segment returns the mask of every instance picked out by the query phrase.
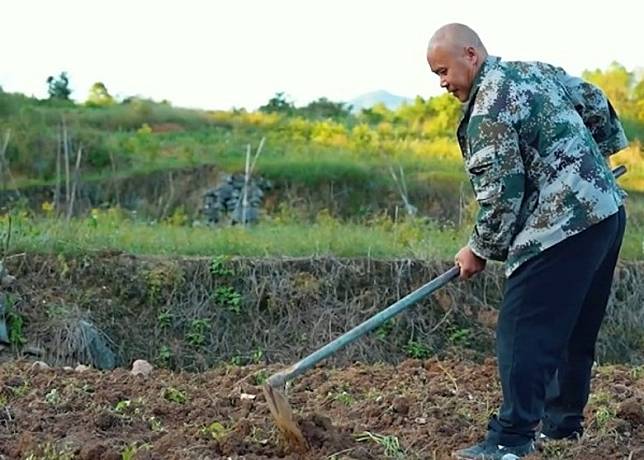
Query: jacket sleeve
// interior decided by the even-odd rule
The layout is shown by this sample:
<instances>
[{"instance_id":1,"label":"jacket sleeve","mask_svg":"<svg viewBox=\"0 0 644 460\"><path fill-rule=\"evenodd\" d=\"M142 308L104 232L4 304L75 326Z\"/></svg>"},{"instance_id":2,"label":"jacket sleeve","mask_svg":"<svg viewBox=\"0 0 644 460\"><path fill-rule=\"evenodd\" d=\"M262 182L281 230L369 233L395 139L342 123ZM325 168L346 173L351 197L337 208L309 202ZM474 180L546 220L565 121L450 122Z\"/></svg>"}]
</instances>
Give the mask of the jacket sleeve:
<instances>
[{"instance_id":1,"label":"jacket sleeve","mask_svg":"<svg viewBox=\"0 0 644 460\"><path fill-rule=\"evenodd\" d=\"M519 148L518 135L512 124L496 117L492 118L488 115L480 116L472 117L468 130L471 154L466 161L466 168L480 208L476 220L475 226L469 241L468 245L475 254L483 258L503 261L507 258L508 250L515 235L519 213L524 194L524 167Z\"/></svg>"},{"instance_id":2,"label":"jacket sleeve","mask_svg":"<svg viewBox=\"0 0 644 460\"><path fill-rule=\"evenodd\" d=\"M569 75L561 68L557 69L559 78L570 97L574 105L599 147L603 155L607 157L627 147L628 142L618 116L611 103L600 88L580 78Z\"/></svg>"}]
</instances>

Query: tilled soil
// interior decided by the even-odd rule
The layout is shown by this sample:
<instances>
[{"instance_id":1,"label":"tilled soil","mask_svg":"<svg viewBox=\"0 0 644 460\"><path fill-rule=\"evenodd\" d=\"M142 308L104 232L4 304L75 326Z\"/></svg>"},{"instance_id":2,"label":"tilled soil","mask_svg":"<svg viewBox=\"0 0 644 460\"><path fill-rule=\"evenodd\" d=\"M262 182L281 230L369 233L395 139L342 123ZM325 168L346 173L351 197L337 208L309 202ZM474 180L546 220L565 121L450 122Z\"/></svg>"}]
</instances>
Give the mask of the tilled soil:
<instances>
[{"instance_id":1,"label":"tilled soil","mask_svg":"<svg viewBox=\"0 0 644 460\"><path fill-rule=\"evenodd\" d=\"M292 459L445 459L456 448L472 444L484 436L486 421L499 403L499 387L493 360L482 364L455 361L409 360L397 365L355 365L343 368L318 367L293 382L287 396L311 449L306 452L295 452L285 445L273 423L261 389L261 382L279 367L273 366L221 367L204 373L175 373L157 368L148 376L132 375L125 369L103 372L90 369L82 372L60 369L41 369L26 361L11 362L0 365L0 459L263 459L281 458ZM619 459L644 458L644 368L612 367L597 368L593 382L593 393L587 409L586 433L580 442L548 442L534 458Z\"/></svg>"}]
</instances>

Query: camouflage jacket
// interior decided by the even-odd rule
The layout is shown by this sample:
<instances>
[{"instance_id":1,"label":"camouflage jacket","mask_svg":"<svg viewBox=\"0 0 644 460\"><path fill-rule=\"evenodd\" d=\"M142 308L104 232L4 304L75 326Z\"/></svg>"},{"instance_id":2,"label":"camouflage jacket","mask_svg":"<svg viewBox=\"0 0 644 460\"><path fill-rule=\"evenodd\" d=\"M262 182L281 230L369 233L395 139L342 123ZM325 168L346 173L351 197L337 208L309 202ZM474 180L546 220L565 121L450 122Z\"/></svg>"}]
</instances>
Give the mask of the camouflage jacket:
<instances>
[{"instance_id":1,"label":"camouflage jacket","mask_svg":"<svg viewBox=\"0 0 644 460\"><path fill-rule=\"evenodd\" d=\"M608 156L627 146L627 141L616 114L606 97L598 88L581 79L569 76L561 69L541 62L503 62L497 57L489 56L475 78L463 111L457 134L466 169L480 207L468 245L474 253L486 259L506 260L506 275L510 276L521 264L548 248L604 219L617 211L625 195L616 183L607 160Z\"/></svg>"}]
</instances>

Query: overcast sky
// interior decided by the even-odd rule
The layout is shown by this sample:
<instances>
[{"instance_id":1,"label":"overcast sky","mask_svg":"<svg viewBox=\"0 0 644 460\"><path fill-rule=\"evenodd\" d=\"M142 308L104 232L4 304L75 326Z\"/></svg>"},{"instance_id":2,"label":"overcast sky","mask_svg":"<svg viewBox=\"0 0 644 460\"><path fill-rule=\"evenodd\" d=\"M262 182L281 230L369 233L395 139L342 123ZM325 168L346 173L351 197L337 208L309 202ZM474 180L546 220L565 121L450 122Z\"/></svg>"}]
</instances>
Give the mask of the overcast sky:
<instances>
[{"instance_id":1,"label":"overcast sky","mask_svg":"<svg viewBox=\"0 0 644 460\"><path fill-rule=\"evenodd\" d=\"M575 75L586 69L605 68L614 60L632 70L644 67L643 3L633 1L615 0L608 2L555 0L526 1L334 0L186 0L176 1L120 0L100 1L2 0L0 83L4 90L46 98L46 76L68 71L75 100L85 101L91 83L102 81L113 95L124 97L133 95L170 100L174 105L209 109L237 107L256 108L280 90L286 93L299 105L324 96L336 101L346 101L366 92L382 89L407 97L440 95L438 79L430 72L424 57L427 41L436 28L448 22L465 22L478 32L490 53L507 59L542 60L561 66Z\"/></svg>"}]
</instances>

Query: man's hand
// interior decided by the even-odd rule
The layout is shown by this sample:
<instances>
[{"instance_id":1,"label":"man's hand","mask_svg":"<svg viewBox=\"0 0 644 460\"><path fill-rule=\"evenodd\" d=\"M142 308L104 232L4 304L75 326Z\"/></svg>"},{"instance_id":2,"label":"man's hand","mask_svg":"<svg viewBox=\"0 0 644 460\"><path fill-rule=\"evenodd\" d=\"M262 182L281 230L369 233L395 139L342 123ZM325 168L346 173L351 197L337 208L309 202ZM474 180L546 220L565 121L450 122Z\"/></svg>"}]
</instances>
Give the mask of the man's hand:
<instances>
[{"instance_id":1,"label":"man's hand","mask_svg":"<svg viewBox=\"0 0 644 460\"><path fill-rule=\"evenodd\" d=\"M481 258L472 252L472 251L467 245L459 250L455 257L455 264L460 267L460 279L466 280L485 269L486 263L486 259Z\"/></svg>"}]
</instances>

